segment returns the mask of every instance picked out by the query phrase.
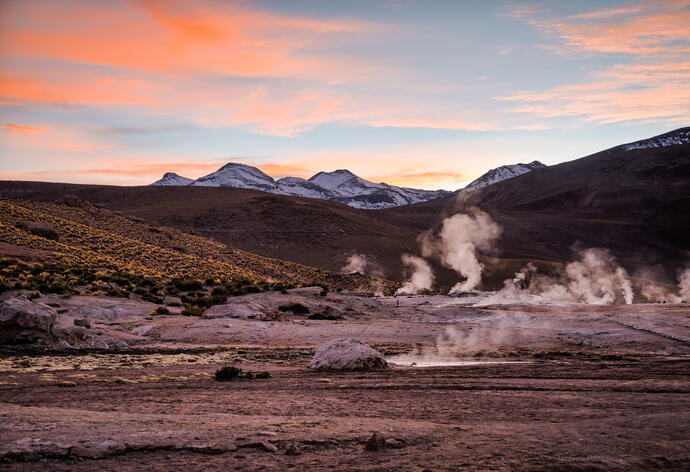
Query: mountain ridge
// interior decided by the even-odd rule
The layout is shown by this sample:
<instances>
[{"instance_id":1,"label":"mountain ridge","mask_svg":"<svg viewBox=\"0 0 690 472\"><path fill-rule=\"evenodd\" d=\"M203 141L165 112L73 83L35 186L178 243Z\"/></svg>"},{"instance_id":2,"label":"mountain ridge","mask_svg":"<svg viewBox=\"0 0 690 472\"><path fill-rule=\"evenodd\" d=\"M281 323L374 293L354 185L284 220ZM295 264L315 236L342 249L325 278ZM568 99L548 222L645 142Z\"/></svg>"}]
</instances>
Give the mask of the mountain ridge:
<instances>
[{"instance_id":1,"label":"mountain ridge","mask_svg":"<svg viewBox=\"0 0 690 472\"><path fill-rule=\"evenodd\" d=\"M151 184L153 186L231 187L253 189L278 194L321 199L333 201L361 209L380 209L423 202L450 194L450 192L443 190L425 190L395 186L383 183L370 182L345 169L340 169L330 172L319 172L310 178L286 177L276 180L255 167L238 163L227 163L214 172L194 180L185 178L170 172L166 173L163 178Z\"/></svg>"}]
</instances>

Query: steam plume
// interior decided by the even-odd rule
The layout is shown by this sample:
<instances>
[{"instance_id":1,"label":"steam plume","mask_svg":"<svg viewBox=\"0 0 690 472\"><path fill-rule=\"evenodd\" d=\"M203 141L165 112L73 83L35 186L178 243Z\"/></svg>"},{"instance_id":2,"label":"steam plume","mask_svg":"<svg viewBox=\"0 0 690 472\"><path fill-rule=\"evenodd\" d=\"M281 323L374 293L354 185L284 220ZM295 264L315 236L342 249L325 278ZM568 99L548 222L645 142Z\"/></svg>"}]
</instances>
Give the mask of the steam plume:
<instances>
[{"instance_id":1,"label":"steam plume","mask_svg":"<svg viewBox=\"0 0 690 472\"><path fill-rule=\"evenodd\" d=\"M506 280L502 290L480 302L481 305L523 302L533 301L529 297L537 296L544 300L602 305L618 303L632 304L633 294L630 278L625 270L618 265L606 249L588 249L581 252L579 260L569 263L560 277L552 277L538 273L537 268L531 263L517 273L512 280Z\"/></svg>"},{"instance_id":2,"label":"steam plume","mask_svg":"<svg viewBox=\"0 0 690 472\"><path fill-rule=\"evenodd\" d=\"M494 222L488 214L475 208L470 214L457 214L445 219L440 234L440 239L436 241L424 239L422 243L423 254L427 256L438 253L443 264L459 273L466 279L456 284L450 291L467 291L475 289L480 283L483 266L478 260L476 253L477 249L485 251L491 249L493 242L497 239L501 232L500 226Z\"/></svg>"},{"instance_id":3,"label":"steam plume","mask_svg":"<svg viewBox=\"0 0 690 472\"><path fill-rule=\"evenodd\" d=\"M341 273L347 274L351 274L356 273L365 274L366 269L369 261L365 256L358 254L353 254L347 258L347 264L341 269Z\"/></svg>"},{"instance_id":4,"label":"steam plume","mask_svg":"<svg viewBox=\"0 0 690 472\"><path fill-rule=\"evenodd\" d=\"M396 294L413 294L417 293L421 290L430 289L433 283L434 277L431 267L425 260L419 257L407 254L403 254L401 259L404 265L411 268L413 272L410 278L401 288L396 291Z\"/></svg>"},{"instance_id":5,"label":"steam plume","mask_svg":"<svg viewBox=\"0 0 690 472\"><path fill-rule=\"evenodd\" d=\"M679 281L680 295L684 300L688 301L690 298L690 268L686 268L679 276Z\"/></svg>"}]
</instances>

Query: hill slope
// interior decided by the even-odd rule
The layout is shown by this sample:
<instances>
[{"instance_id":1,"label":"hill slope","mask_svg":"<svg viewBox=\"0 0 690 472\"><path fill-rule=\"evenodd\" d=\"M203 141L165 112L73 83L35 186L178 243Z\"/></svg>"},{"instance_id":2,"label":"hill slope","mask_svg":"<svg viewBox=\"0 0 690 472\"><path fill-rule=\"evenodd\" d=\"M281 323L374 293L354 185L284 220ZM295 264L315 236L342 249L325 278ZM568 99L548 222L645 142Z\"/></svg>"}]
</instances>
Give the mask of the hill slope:
<instances>
[{"instance_id":1,"label":"hill slope","mask_svg":"<svg viewBox=\"0 0 690 472\"><path fill-rule=\"evenodd\" d=\"M343 275L284 261L277 260L233 249L216 241L151 224L139 218L120 214L106 209L100 209L75 198L67 198L65 203L7 200L0 200L0 255L10 255L20 259L35 259L67 268L97 268L139 274L145 277L197 279L220 279L230 282L244 280L257 282L269 279L287 281L294 283L321 283L331 287L354 290L363 287L393 290L394 285L384 280L372 279L357 274Z\"/></svg>"}]
</instances>

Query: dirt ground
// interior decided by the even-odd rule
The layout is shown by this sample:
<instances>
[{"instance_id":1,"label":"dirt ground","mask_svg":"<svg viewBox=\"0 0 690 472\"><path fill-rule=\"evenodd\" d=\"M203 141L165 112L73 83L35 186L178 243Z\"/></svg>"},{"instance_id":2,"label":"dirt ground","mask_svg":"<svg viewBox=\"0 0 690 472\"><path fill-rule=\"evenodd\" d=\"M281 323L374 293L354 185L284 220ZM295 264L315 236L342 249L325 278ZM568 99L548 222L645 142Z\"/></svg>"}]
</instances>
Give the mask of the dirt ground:
<instances>
[{"instance_id":1,"label":"dirt ground","mask_svg":"<svg viewBox=\"0 0 690 472\"><path fill-rule=\"evenodd\" d=\"M61 300L64 324L73 316L88 316L94 324L90 330L96 339L128 339L127 349L53 351L2 348L0 355L0 470L370 470L391 471L486 470L509 471L690 470L690 310L682 305L582 306L500 306L479 308L450 297L367 298L330 295L326 301L310 293L292 293L284 296L259 294L246 301L260 311L286 300L339 306L345 316L339 322L293 318L268 322L246 313L211 318L193 318L170 315L146 320L150 306L95 316L97 305L113 301ZM381 349L394 366L386 370L351 373L318 372L307 368L314 351L323 340L349 336L358 338ZM270 371L270 378L219 382L212 377L217 367L231 364L253 372ZM376 430L388 441L382 450L367 451L364 444Z\"/></svg>"}]
</instances>

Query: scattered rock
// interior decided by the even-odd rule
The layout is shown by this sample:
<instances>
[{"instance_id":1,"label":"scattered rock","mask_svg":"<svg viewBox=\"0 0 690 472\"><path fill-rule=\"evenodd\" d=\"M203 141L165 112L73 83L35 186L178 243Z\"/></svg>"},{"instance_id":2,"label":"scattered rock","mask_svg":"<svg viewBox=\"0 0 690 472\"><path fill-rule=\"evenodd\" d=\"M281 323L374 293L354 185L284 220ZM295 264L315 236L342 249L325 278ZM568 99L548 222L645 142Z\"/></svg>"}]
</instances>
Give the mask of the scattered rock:
<instances>
[{"instance_id":1,"label":"scattered rock","mask_svg":"<svg viewBox=\"0 0 690 472\"><path fill-rule=\"evenodd\" d=\"M75 383L76 382L63 380L64 381L59 381L56 385L60 387L74 387L78 385Z\"/></svg>"},{"instance_id":2,"label":"scattered rock","mask_svg":"<svg viewBox=\"0 0 690 472\"><path fill-rule=\"evenodd\" d=\"M274 432L270 431L260 431L256 433L259 436L264 436L275 437L278 435Z\"/></svg>"},{"instance_id":3,"label":"scattered rock","mask_svg":"<svg viewBox=\"0 0 690 472\"><path fill-rule=\"evenodd\" d=\"M56 241L59 240L59 235L52 225L46 222L20 222L16 224L16 226L28 232L37 236Z\"/></svg>"},{"instance_id":4,"label":"scattered rock","mask_svg":"<svg viewBox=\"0 0 690 472\"><path fill-rule=\"evenodd\" d=\"M22 343L31 343L52 336L52 330L56 319L57 313L55 309L45 304L38 302L33 302L24 298L15 297L3 302L0 306L0 343L7 343L11 344Z\"/></svg>"},{"instance_id":5,"label":"scattered rock","mask_svg":"<svg viewBox=\"0 0 690 472\"><path fill-rule=\"evenodd\" d=\"M86 319L75 319L73 323L76 326L84 327L90 330L91 326L90 322Z\"/></svg>"},{"instance_id":6,"label":"scattered rock","mask_svg":"<svg viewBox=\"0 0 690 472\"><path fill-rule=\"evenodd\" d=\"M297 445L294 443L291 442L287 443L286 448L285 455L295 456L301 454L301 452Z\"/></svg>"},{"instance_id":7,"label":"scattered rock","mask_svg":"<svg viewBox=\"0 0 690 472\"><path fill-rule=\"evenodd\" d=\"M167 295L164 299L163 303L166 305L181 305L182 303L180 298L179 297L171 296Z\"/></svg>"},{"instance_id":8,"label":"scattered rock","mask_svg":"<svg viewBox=\"0 0 690 472\"><path fill-rule=\"evenodd\" d=\"M122 349L127 348L130 346L124 341L120 341L116 343L115 346L116 347Z\"/></svg>"},{"instance_id":9,"label":"scattered rock","mask_svg":"<svg viewBox=\"0 0 690 472\"><path fill-rule=\"evenodd\" d=\"M405 442L399 439L395 438L388 438L390 439L386 439L386 447L392 449L400 449L404 447L405 447Z\"/></svg>"},{"instance_id":10,"label":"scattered rock","mask_svg":"<svg viewBox=\"0 0 690 472\"><path fill-rule=\"evenodd\" d=\"M80 441L80 443L72 447L70 451L71 456L93 459L100 459L120 453L124 451L125 447L112 440L107 440L102 442L84 441Z\"/></svg>"},{"instance_id":11,"label":"scattered rock","mask_svg":"<svg viewBox=\"0 0 690 472\"><path fill-rule=\"evenodd\" d=\"M321 345L317 350L310 364L310 368L332 370L367 370L379 368L386 368L388 365L382 354L361 341L353 339L342 339L338 340L331 340Z\"/></svg>"},{"instance_id":12,"label":"scattered rock","mask_svg":"<svg viewBox=\"0 0 690 472\"><path fill-rule=\"evenodd\" d=\"M68 350L73 349L73 346L65 340L64 339L59 341L59 342L55 344L54 349L59 350Z\"/></svg>"},{"instance_id":13,"label":"scattered rock","mask_svg":"<svg viewBox=\"0 0 690 472\"><path fill-rule=\"evenodd\" d=\"M386 440L381 432L376 431L372 435L367 442L365 448L368 451L377 451L385 449L387 445Z\"/></svg>"},{"instance_id":14,"label":"scattered rock","mask_svg":"<svg viewBox=\"0 0 690 472\"><path fill-rule=\"evenodd\" d=\"M97 341L93 346L94 349L98 349L105 350L109 349L109 347L107 343L103 341Z\"/></svg>"},{"instance_id":15,"label":"scattered rock","mask_svg":"<svg viewBox=\"0 0 690 472\"><path fill-rule=\"evenodd\" d=\"M271 443L266 441L263 441L259 444L262 446L260 446L264 451L273 453L277 453L278 451L277 447Z\"/></svg>"}]
</instances>

